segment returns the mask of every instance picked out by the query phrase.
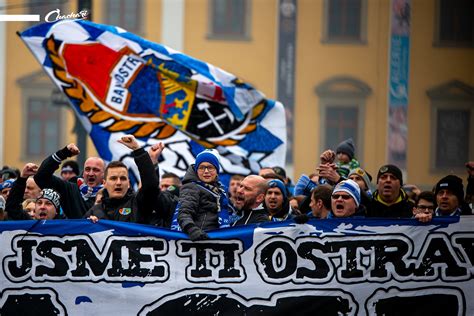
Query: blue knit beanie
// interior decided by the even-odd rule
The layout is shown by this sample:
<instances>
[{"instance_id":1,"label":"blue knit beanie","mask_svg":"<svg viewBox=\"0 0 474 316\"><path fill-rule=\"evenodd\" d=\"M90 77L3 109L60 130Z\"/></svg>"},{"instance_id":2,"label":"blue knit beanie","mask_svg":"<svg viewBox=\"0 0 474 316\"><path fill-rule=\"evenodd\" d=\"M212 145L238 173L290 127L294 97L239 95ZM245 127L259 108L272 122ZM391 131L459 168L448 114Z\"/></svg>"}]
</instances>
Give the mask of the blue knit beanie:
<instances>
[{"instance_id":1,"label":"blue knit beanie","mask_svg":"<svg viewBox=\"0 0 474 316\"><path fill-rule=\"evenodd\" d=\"M217 172L219 172L220 168L220 157L219 153L215 150L211 149L206 149L198 154L196 157L194 169L197 172L199 165L204 162L207 162L211 164L216 168Z\"/></svg>"},{"instance_id":2,"label":"blue knit beanie","mask_svg":"<svg viewBox=\"0 0 474 316\"><path fill-rule=\"evenodd\" d=\"M287 196L287 193L285 185L281 180L275 179L271 179L273 180L268 181L268 188L275 188L275 187L279 188L282 193L283 196L286 200Z\"/></svg>"}]
</instances>

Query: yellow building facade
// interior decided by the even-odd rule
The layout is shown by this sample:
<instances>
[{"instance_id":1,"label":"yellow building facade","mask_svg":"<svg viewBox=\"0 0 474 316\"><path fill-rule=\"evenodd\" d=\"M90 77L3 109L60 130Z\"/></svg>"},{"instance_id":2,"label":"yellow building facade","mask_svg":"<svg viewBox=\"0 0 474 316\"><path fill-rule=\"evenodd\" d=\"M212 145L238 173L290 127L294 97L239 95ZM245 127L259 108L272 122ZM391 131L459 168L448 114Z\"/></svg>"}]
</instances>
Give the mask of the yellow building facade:
<instances>
[{"instance_id":1,"label":"yellow building facade","mask_svg":"<svg viewBox=\"0 0 474 316\"><path fill-rule=\"evenodd\" d=\"M278 98L277 78L279 73L278 36L280 10L296 4L294 42L294 91L292 163L293 177L314 172L319 160L319 155L326 146L353 131L357 155L363 167L375 177L379 167L388 161L390 41L392 2L388 0L355 0L356 8L348 6L346 1L314 0L241 0L235 7L223 0L144 0L140 1L106 0L94 0L91 10L93 22L104 23L115 22L127 29L127 23L145 38L173 46L187 54L225 69L258 88L269 98ZM440 36L445 12L441 10L446 2L442 0L410 0L410 45L409 56L406 161L406 181L428 188L444 175L454 173L465 179L466 173L461 161L474 160L474 37L470 41L452 42ZM60 137L53 144L60 147L76 140L72 131L74 120L71 110L60 108L57 117L58 123L53 131L46 130L41 148L28 149L28 137L37 135L28 131L29 118L35 117L28 108L28 96L50 99L52 88L48 78L43 75L38 64L16 33L26 28L28 22L5 22L5 62L3 113L3 146L0 161L3 165L20 167L28 161L40 162L49 148L46 141L51 135ZM332 18L341 19L341 12L353 12L357 9L359 22L333 23ZM77 12L78 8L76 0L64 4L63 12ZM7 10L8 14L23 14L32 8L15 8ZM163 23L165 12L177 14L169 23ZM96 153L90 141L87 152L90 156ZM224 19L215 18L219 14L227 14Z\"/></svg>"}]
</instances>

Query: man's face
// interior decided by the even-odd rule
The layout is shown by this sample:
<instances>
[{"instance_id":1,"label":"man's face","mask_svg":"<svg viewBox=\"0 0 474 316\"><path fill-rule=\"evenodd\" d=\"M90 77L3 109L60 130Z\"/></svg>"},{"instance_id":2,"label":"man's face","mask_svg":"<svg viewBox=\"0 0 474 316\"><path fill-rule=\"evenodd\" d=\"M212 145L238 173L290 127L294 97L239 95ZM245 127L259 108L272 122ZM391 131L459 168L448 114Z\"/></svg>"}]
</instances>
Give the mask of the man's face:
<instances>
[{"instance_id":1,"label":"man's face","mask_svg":"<svg viewBox=\"0 0 474 316\"><path fill-rule=\"evenodd\" d=\"M242 180L236 193L235 202L234 206L238 209L243 209L247 210L252 209L256 207L263 202L265 196L264 193L260 193L257 187L258 179L247 177Z\"/></svg>"},{"instance_id":2,"label":"man's face","mask_svg":"<svg viewBox=\"0 0 474 316\"><path fill-rule=\"evenodd\" d=\"M63 180L68 181L72 178L76 176L78 176L72 171L66 170L61 172L61 176Z\"/></svg>"},{"instance_id":3,"label":"man's face","mask_svg":"<svg viewBox=\"0 0 474 316\"><path fill-rule=\"evenodd\" d=\"M83 178L88 186L93 187L97 186L103 183L104 177L104 170L105 168L103 160L97 157L91 157L93 158L88 158L84 164Z\"/></svg>"},{"instance_id":4,"label":"man's face","mask_svg":"<svg viewBox=\"0 0 474 316\"><path fill-rule=\"evenodd\" d=\"M279 188L275 187L276 188L269 188L266 193L265 198L265 203L267 207L268 210L272 213L276 213L276 212L281 210L283 205L284 199L283 195Z\"/></svg>"},{"instance_id":5,"label":"man's face","mask_svg":"<svg viewBox=\"0 0 474 316\"><path fill-rule=\"evenodd\" d=\"M2 188L1 194L6 201L9 195L9 191L10 193L11 188L4 188L3 190Z\"/></svg>"},{"instance_id":6,"label":"man's face","mask_svg":"<svg viewBox=\"0 0 474 316\"><path fill-rule=\"evenodd\" d=\"M333 213L335 217L350 217L355 213L357 206L353 198L348 194L344 192L337 192L332 194L331 200L331 204Z\"/></svg>"},{"instance_id":7,"label":"man's face","mask_svg":"<svg viewBox=\"0 0 474 316\"><path fill-rule=\"evenodd\" d=\"M439 210L444 214L449 214L451 213L459 207L459 203L458 199L451 190L447 189L442 189L437 193L436 198Z\"/></svg>"},{"instance_id":8,"label":"man's face","mask_svg":"<svg viewBox=\"0 0 474 316\"><path fill-rule=\"evenodd\" d=\"M177 186L178 184L176 178L170 177L168 178L162 178L160 182L160 189L164 191L165 190L172 185Z\"/></svg>"},{"instance_id":9,"label":"man's face","mask_svg":"<svg viewBox=\"0 0 474 316\"><path fill-rule=\"evenodd\" d=\"M354 181L358 184L361 190L366 191L368 189L362 177L361 176L354 173L349 176L349 180L350 179Z\"/></svg>"},{"instance_id":10,"label":"man's face","mask_svg":"<svg viewBox=\"0 0 474 316\"><path fill-rule=\"evenodd\" d=\"M109 168L107 172L107 177L106 177L104 186L108 193L110 198L114 199L118 199L124 197L129 189L129 185L128 170L122 167L118 167L116 168Z\"/></svg>"},{"instance_id":11,"label":"man's face","mask_svg":"<svg viewBox=\"0 0 474 316\"><path fill-rule=\"evenodd\" d=\"M311 197L311 201L309 206L310 206L312 213L315 217L320 218L321 214L321 210L318 206L317 204L318 204L312 193Z\"/></svg>"},{"instance_id":12,"label":"man's face","mask_svg":"<svg viewBox=\"0 0 474 316\"><path fill-rule=\"evenodd\" d=\"M393 203L398 197L400 193L400 180L396 178L393 174L389 173L384 173L379 177L377 184L377 189L379 193L382 200L388 203Z\"/></svg>"},{"instance_id":13,"label":"man's face","mask_svg":"<svg viewBox=\"0 0 474 316\"><path fill-rule=\"evenodd\" d=\"M27 179L26 186L24 194L23 199L36 199L41 194L41 190L36 184L33 178L31 178L31 177Z\"/></svg>"},{"instance_id":14,"label":"man's face","mask_svg":"<svg viewBox=\"0 0 474 316\"><path fill-rule=\"evenodd\" d=\"M35 206L35 211L34 218L36 219L47 220L54 219L57 213L56 209L53 203L47 199L41 198L36 201Z\"/></svg>"},{"instance_id":15,"label":"man's face","mask_svg":"<svg viewBox=\"0 0 474 316\"><path fill-rule=\"evenodd\" d=\"M236 194L238 187L239 189L240 182L243 180L239 179L231 179L229 183L229 190L230 196L234 197Z\"/></svg>"}]
</instances>

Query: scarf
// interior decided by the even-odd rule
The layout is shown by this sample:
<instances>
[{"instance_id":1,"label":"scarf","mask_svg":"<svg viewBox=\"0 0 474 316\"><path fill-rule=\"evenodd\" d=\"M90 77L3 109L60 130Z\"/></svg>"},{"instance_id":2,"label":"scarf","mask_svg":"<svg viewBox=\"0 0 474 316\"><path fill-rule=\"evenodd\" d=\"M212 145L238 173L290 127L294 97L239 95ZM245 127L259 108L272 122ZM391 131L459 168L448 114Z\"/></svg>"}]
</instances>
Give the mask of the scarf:
<instances>
[{"instance_id":1,"label":"scarf","mask_svg":"<svg viewBox=\"0 0 474 316\"><path fill-rule=\"evenodd\" d=\"M77 180L77 184L83 199L86 201L90 198L95 198L97 194L98 191L103 188L103 185L99 185L94 187L90 187L86 184L84 179L82 178L78 178Z\"/></svg>"}]
</instances>

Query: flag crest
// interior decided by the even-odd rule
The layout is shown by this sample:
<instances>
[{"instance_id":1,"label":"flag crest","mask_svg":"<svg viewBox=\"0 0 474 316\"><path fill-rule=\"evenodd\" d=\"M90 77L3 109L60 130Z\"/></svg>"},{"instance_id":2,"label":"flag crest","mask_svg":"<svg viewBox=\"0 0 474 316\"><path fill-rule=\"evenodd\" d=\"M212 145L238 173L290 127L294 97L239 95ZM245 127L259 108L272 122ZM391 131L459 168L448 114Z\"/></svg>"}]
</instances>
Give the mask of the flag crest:
<instances>
[{"instance_id":1,"label":"flag crest","mask_svg":"<svg viewBox=\"0 0 474 316\"><path fill-rule=\"evenodd\" d=\"M41 24L28 29L20 35L53 81L68 98L76 113L88 131L101 157L107 160L123 160L127 163L128 153L113 142L125 134L134 134L143 146L150 146L161 140L167 145L160 163L162 170L183 174L198 152L205 148L216 148L223 158L223 172L229 174L237 173L246 174L257 171L263 165L283 165L286 148L286 126L283 106L279 103L265 98L263 94L233 75L207 63L195 59L162 45L150 42L118 28L80 20Z\"/></svg>"}]
</instances>

